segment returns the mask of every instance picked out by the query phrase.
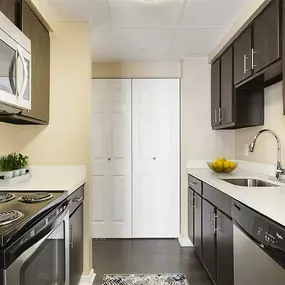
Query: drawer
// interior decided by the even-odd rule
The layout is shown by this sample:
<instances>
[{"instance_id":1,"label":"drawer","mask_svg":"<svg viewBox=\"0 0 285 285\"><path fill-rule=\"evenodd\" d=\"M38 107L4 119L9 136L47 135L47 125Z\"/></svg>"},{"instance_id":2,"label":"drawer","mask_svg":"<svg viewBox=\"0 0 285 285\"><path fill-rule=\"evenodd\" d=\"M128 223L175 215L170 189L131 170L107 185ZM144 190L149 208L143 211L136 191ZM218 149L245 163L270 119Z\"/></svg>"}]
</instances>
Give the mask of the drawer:
<instances>
[{"instance_id":1,"label":"drawer","mask_svg":"<svg viewBox=\"0 0 285 285\"><path fill-rule=\"evenodd\" d=\"M220 210L230 217L232 216L231 214L231 210L232 202L233 198L216 189L212 187L207 184L203 183L203 197L215 206Z\"/></svg>"},{"instance_id":2,"label":"drawer","mask_svg":"<svg viewBox=\"0 0 285 285\"><path fill-rule=\"evenodd\" d=\"M83 203L84 195L84 185L83 185L79 188L68 197L68 199L70 202L70 211L69 215L71 216L74 211Z\"/></svg>"},{"instance_id":3,"label":"drawer","mask_svg":"<svg viewBox=\"0 0 285 285\"><path fill-rule=\"evenodd\" d=\"M190 175L188 175L188 186L196 192L201 195L202 195L202 182L196 178Z\"/></svg>"}]
</instances>

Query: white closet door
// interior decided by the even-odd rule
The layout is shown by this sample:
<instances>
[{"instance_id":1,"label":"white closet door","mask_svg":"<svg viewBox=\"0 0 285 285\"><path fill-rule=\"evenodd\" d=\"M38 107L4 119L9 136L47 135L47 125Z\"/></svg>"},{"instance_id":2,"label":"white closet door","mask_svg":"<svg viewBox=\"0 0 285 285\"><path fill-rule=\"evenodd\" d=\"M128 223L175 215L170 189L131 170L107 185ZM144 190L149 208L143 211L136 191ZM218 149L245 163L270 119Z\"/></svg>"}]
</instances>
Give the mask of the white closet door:
<instances>
[{"instance_id":1,"label":"white closet door","mask_svg":"<svg viewBox=\"0 0 285 285\"><path fill-rule=\"evenodd\" d=\"M103 79L94 79L92 82L92 153L93 160L92 171L92 205L93 211L92 215L93 238L130 238L132 235L131 212L131 111L131 80L127 80L113 79L109 80Z\"/></svg>"},{"instance_id":2,"label":"white closet door","mask_svg":"<svg viewBox=\"0 0 285 285\"><path fill-rule=\"evenodd\" d=\"M132 106L133 112L133 237L138 238L165 238L178 237L179 233L179 92L179 79L137 79L133 80L132 89L133 102Z\"/></svg>"}]
</instances>

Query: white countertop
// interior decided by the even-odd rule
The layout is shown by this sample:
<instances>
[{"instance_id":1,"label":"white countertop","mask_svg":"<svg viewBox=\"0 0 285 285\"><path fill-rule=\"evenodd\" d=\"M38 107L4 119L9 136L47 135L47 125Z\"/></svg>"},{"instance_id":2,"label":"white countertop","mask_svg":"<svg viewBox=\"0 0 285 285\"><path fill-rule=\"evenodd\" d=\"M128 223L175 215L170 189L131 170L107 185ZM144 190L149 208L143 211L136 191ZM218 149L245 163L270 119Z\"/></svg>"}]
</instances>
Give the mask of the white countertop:
<instances>
[{"instance_id":1,"label":"white countertop","mask_svg":"<svg viewBox=\"0 0 285 285\"><path fill-rule=\"evenodd\" d=\"M277 222L284 226L285 226L285 183L282 183L275 181L268 180L269 176L258 174L248 171L238 169L232 173L228 174L215 173L209 169L205 168L188 168L187 170L189 174L221 191L257 211ZM267 181L274 184L280 185L282 187L244 187L236 186L221 180L220 178L255 178Z\"/></svg>"},{"instance_id":2,"label":"white countertop","mask_svg":"<svg viewBox=\"0 0 285 285\"><path fill-rule=\"evenodd\" d=\"M0 186L0 191L52 191L67 191L69 196L71 194L86 182L86 167L81 165L76 165L74 166L34 166L30 168L31 177L29 181L22 182L14 185L8 186Z\"/></svg>"}]
</instances>

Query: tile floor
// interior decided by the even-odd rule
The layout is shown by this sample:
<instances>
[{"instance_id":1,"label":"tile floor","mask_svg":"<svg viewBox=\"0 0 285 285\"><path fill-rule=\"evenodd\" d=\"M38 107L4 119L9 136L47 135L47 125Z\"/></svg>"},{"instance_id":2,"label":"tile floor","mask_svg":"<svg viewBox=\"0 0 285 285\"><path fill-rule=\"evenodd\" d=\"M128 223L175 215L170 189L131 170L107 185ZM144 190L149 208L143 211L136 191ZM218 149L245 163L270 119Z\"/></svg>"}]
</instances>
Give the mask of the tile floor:
<instances>
[{"instance_id":1,"label":"tile floor","mask_svg":"<svg viewBox=\"0 0 285 285\"><path fill-rule=\"evenodd\" d=\"M101 285L103 274L151 273L185 273L188 279L189 285L210 285L212 284L202 265L196 255L193 248L181 248L178 241L173 239L153 240L149 239L147 240L93 240L93 264L96 275L95 285Z\"/></svg>"}]
</instances>

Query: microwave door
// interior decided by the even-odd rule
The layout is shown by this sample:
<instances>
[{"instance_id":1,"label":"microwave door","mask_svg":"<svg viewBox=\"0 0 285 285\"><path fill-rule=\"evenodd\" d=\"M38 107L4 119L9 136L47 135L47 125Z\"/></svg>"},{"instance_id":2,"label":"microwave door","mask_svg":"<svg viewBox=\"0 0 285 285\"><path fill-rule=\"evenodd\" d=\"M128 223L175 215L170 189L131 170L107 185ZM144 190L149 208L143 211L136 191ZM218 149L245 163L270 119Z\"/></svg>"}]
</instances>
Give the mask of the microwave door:
<instances>
[{"instance_id":1,"label":"microwave door","mask_svg":"<svg viewBox=\"0 0 285 285\"><path fill-rule=\"evenodd\" d=\"M31 55L23 49L20 47L18 47L17 66L17 75L16 77L18 94L19 98L19 102L20 106L24 109L29 110L31 109L31 85L30 87L31 81L30 75L31 73Z\"/></svg>"}]
</instances>

